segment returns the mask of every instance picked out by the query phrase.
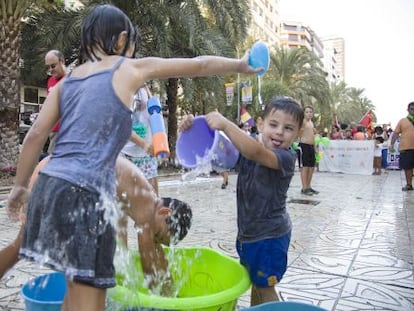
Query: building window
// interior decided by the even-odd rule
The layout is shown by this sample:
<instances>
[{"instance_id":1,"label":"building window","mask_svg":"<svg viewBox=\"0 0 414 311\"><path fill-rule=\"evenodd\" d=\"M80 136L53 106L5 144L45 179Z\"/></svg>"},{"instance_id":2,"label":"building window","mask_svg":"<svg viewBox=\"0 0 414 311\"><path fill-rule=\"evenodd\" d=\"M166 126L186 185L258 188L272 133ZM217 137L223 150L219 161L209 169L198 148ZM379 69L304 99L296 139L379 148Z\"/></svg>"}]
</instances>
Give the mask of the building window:
<instances>
[{"instance_id":1,"label":"building window","mask_svg":"<svg viewBox=\"0 0 414 311\"><path fill-rule=\"evenodd\" d=\"M289 34L288 36L288 40L291 41L298 41L298 39L297 35L293 35Z\"/></svg>"},{"instance_id":2,"label":"building window","mask_svg":"<svg viewBox=\"0 0 414 311\"><path fill-rule=\"evenodd\" d=\"M296 26L288 25L285 24L284 27L285 30L290 31L297 31L297 27Z\"/></svg>"}]
</instances>

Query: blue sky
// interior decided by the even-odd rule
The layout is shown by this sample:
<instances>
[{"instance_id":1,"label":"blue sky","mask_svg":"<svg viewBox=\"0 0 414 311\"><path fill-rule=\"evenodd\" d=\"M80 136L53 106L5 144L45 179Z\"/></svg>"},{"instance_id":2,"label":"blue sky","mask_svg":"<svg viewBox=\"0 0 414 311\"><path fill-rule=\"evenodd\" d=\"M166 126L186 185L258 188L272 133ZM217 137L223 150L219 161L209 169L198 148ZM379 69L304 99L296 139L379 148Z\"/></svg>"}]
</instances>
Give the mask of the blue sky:
<instances>
[{"instance_id":1,"label":"blue sky","mask_svg":"<svg viewBox=\"0 0 414 311\"><path fill-rule=\"evenodd\" d=\"M313 29L320 37L334 35L345 39L345 81L348 86L365 89L364 95L373 102L376 107L375 111L379 123L390 123L393 128L400 118L404 117L407 113L406 109L409 102L414 101L414 0L279 0L281 19L286 20L303 22Z\"/></svg>"}]
</instances>

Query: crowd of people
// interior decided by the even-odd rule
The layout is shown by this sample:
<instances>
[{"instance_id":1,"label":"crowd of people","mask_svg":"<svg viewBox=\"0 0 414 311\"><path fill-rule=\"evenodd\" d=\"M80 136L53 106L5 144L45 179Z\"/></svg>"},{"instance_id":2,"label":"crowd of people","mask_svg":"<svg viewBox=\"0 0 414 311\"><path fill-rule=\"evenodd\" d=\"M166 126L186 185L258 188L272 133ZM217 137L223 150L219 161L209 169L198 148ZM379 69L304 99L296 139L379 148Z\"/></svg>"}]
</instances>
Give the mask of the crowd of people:
<instances>
[{"instance_id":1,"label":"crowd of people","mask_svg":"<svg viewBox=\"0 0 414 311\"><path fill-rule=\"evenodd\" d=\"M382 137L386 141L393 131L389 125L378 125L373 128L373 130L362 125L353 125L353 126L345 124L337 125L332 126L331 132L329 133L329 138L332 140L363 140L374 139L378 137ZM328 136L327 132L323 132L321 135Z\"/></svg>"}]
</instances>

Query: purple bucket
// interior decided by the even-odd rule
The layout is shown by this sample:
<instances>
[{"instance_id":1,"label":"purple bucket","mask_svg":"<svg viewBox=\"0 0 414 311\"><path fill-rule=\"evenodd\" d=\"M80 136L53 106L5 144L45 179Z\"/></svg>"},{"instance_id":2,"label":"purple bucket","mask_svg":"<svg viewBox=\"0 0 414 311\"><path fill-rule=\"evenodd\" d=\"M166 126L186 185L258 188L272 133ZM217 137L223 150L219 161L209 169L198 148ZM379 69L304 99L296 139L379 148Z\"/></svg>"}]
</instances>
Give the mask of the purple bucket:
<instances>
[{"instance_id":1,"label":"purple bucket","mask_svg":"<svg viewBox=\"0 0 414 311\"><path fill-rule=\"evenodd\" d=\"M199 116L194 118L194 121L191 128L181 133L180 134L177 140L176 151L177 158L182 166L186 168L193 169L197 167L197 158L202 159L201 163L205 159L211 159L212 168L216 170L227 170L234 167L239 157L239 152L228 138L223 132L216 130L212 130L207 123L204 116Z\"/></svg>"}]
</instances>

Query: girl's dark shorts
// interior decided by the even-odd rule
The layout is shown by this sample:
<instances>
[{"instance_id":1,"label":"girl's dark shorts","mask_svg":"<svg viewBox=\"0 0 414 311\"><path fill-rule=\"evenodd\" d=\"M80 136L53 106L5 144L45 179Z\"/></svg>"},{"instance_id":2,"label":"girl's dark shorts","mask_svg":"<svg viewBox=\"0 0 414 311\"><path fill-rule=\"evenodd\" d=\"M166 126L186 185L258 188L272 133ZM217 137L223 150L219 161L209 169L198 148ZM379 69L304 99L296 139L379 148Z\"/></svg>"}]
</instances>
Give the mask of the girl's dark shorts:
<instances>
[{"instance_id":1,"label":"girl's dark shorts","mask_svg":"<svg viewBox=\"0 0 414 311\"><path fill-rule=\"evenodd\" d=\"M29 203L23 243L20 252L20 256L47 266L55 270L63 272L70 280L99 288L106 288L115 286L113 259L116 245L114 228L108 221L108 209L116 207L114 202L104 202L99 193L90 191L59 178L51 177L40 173L38 179L33 189Z\"/></svg>"}]
</instances>

